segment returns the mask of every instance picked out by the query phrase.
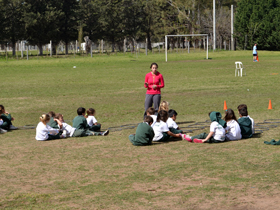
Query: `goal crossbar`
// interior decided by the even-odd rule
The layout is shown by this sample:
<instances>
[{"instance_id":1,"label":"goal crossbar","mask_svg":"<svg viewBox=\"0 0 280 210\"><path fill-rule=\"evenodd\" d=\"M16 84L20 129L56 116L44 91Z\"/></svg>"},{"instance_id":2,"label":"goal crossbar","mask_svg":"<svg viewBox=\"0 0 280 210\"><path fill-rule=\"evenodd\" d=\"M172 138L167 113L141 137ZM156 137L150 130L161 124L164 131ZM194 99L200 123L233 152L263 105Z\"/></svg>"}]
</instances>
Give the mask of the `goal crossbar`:
<instances>
[{"instance_id":1,"label":"goal crossbar","mask_svg":"<svg viewBox=\"0 0 280 210\"><path fill-rule=\"evenodd\" d=\"M206 36L207 38L207 42L206 47L207 45L206 54L206 59L208 59L208 34L189 34L185 35L165 35L165 53L166 63L167 61L167 53L168 43L167 41L168 37L187 37L202 36Z\"/></svg>"}]
</instances>

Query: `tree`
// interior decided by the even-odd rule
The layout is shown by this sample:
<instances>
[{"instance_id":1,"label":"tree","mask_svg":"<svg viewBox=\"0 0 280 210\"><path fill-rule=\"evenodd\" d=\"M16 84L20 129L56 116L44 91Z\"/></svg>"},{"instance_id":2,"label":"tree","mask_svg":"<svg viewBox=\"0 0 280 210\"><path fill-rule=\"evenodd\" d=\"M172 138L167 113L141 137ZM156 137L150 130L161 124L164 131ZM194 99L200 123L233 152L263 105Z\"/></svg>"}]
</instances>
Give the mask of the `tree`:
<instances>
[{"instance_id":1,"label":"tree","mask_svg":"<svg viewBox=\"0 0 280 210\"><path fill-rule=\"evenodd\" d=\"M58 9L60 13L59 17L57 18L59 29L59 37L65 44L65 53L68 54L68 45L71 41L76 40L77 36L78 28L78 22L79 2L76 0L60 0L62 1L57 1L58 5Z\"/></svg>"},{"instance_id":2,"label":"tree","mask_svg":"<svg viewBox=\"0 0 280 210\"><path fill-rule=\"evenodd\" d=\"M4 1L0 0L0 31L3 33L0 33L0 42L3 42L5 37L3 32L5 27L4 14L4 9L3 11L4 5L3 7L3 2Z\"/></svg>"},{"instance_id":3,"label":"tree","mask_svg":"<svg viewBox=\"0 0 280 210\"><path fill-rule=\"evenodd\" d=\"M266 50L280 50L280 39L279 35L280 31L280 1L278 0L241 0L238 5L235 23L235 28L238 39L238 44L244 48L251 49L254 43L258 43L258 48Z\"/></svg>"},{"instance_id":4,"label":"tree","mask_svg":"<svg viewBox=\"0 0 280 210\"><path fill-rule=\"evenodd\" d=\"M25 22L26 34L26 38L30 44L38 46L39 50L39 55L43 55L43 45L49 43L49 41L56 38L59 30L57 21L56 21L60 14L60 11L56 9L56 1L52 0L42 0L38 1L30 0L26 0L24 3L24 13L23 17ZM55 42L58 40L54 40L54 44Z\"/></svg>"},{"instance_id":5,"label":"tree","mask_svg":"<svg viewBox=\"0 0 280 210\"><path fill-rule=\"evenodd\" d=\"M123 26L124 14L123 12L124 8L122 2L122 0L110 0L105 2L105 1L100 4L100 15L99 22L101 29L101 37L111 42L112 46L112 52L114 52L116 42L121 41L124 37L123 30Z\"/></svg>"},{"instance_id":6,"label":"tree","mask_svg":"<svg viewBox=\"0 0 280 210\"><path fill-rule=\"evenodd\" d=\"M22 18L23 14L23 6L22 6L24 2L23 0L2 0L2 5L1 5L3 13L4 21L3 25L2 26L4 27L3 31L3 35L4 39L12 43L13 53L14 56L15 54L15 45L17 41L17 40L21 40L24 39L25 28L24 27L24 22Z\"/></svg>"}]
</instances>

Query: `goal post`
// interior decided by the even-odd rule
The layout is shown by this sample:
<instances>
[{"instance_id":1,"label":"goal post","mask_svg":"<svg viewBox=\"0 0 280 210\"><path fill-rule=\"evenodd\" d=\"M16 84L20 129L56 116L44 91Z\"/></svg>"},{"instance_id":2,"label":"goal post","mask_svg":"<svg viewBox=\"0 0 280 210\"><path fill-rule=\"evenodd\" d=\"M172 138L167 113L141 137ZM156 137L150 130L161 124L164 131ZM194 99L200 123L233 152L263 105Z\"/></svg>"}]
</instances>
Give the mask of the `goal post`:
<instances>
[{"instance_id":1,"label":"goal post","mask_svg":"<svg viewBox=\"0 0 280 210\"><path fill-rule=\"evenodd\" d=\"M202 36L207 37L206 50L206 59L208 59L208 34L188 34L186 35L165 35L165 53L166 63L167 61L167 57L168 41L168 37L191 37L200 36L200 37Z\"/></svg>"}]
</instances>

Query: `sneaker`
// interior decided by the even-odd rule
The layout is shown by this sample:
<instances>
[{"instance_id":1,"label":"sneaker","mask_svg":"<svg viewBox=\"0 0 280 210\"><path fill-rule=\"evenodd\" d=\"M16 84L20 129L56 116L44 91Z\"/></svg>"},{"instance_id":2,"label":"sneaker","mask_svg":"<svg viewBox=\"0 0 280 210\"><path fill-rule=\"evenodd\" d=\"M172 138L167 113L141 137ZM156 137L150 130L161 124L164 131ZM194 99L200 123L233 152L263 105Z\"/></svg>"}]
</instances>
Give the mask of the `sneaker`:
<instances>
[{"instance_id":1,"label":"sneaker","mask_svg":"<svg viewBox=\"0 0 280 210\"><path fill-rule=\"evenodd\" d=\"M0 133L2 134L7 132L8 131L0 128Z\"/></svg>"},{"instance_id":2,"label":"sneaker","mask_svg":"<svg viewBox=\"0 0 280 210\"><path fill-rule=\"evenodd\" d=\"M196 143L203 143L203 141L199 139L194 139L193 142Z\"/></svg>"},{"instance_id":3,"label":"sneaker","mask_svg":"<svg viewBox=\"0 0 280 210\"><path fill-rule=\"evenodd\" d=\"M109 130L107 130L103 132L100 134L103 136L105 136L109 134Z\"/></svg>"},{"instance_id":4,"label":"sneaker","mask_svg":"<svg viewBox=\"0 0 280 210\"><path fill-rule=\"evenodd\" d=\"M10 130L17 130L18 128L12 125L10 125Z\"/></svg>"},{"instance_id":5,"label":"sneaker","mask_svg":"<svg viewBox=\"0 0 280 210\"><path fill-rule=\"evenodd\" d=\"M192 142L192 140L189 135L182 134L182 136L181 134L182 140L187 140L188 142Z\"/></svg>"}]
</instances>

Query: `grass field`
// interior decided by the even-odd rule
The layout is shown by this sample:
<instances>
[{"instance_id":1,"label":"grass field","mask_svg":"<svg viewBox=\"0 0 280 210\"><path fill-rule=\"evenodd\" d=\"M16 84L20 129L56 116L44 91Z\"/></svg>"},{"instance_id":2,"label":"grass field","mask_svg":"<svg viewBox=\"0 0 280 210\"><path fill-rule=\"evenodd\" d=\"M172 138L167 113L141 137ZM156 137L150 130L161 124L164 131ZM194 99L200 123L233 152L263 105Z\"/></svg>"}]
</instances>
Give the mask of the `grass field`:
<instances>
[{"instance_id":1,"label":"grass field","mask_svg":"<svg viewBox=\"0 0 280 210\"><path fill-rule=\"evenodd\" d=\"M106 137L71 138L45 142L35 141L35 129L22 129L0 135L0 209L241 209L279 209L280 202L277 198L279 191L280 146L264 145L264 140L279 139L280 118L279 111L280 101L279 94L280 52L259 51L260 63L253 63L251 51L222 51L209 54L210 60L204 60L205 53L171 53L166 64L164 54L151 54L147 56L141 54L137 57L131 54L97 55L90 57L43 58L31 57L30 61L0 58L0 102L15 119L14 126L37 125L40 114L52 111L63 114L68 123L76 116L76 109L81 106L88 108L92 107L97 110L96 117L104 129L123 125L140 123L143 117L145 93L144 78L152 62L157 62L167 84L162 91L162 100L170 101L170 107L178 112L177 122L195 121L181 125L187 126L196 122L205 122L208 118L208 111L219 111L223 114L223 106L226 99L227 106L235 111L240 103L247 103L249 114L258 124L270 119L269 129L259 128L264 132L255 138L219 144L192 144L185 141L171 142L144 147L133 147L128 139L128 135L135 132L135 128L112 132ZM243 61L247 76L234 77L235 61ZM205 129L195 130L190 135L209 131L209 125ZM268 99L272 100L273 110L268 110Z\"/></svg>"}]
</instances>

